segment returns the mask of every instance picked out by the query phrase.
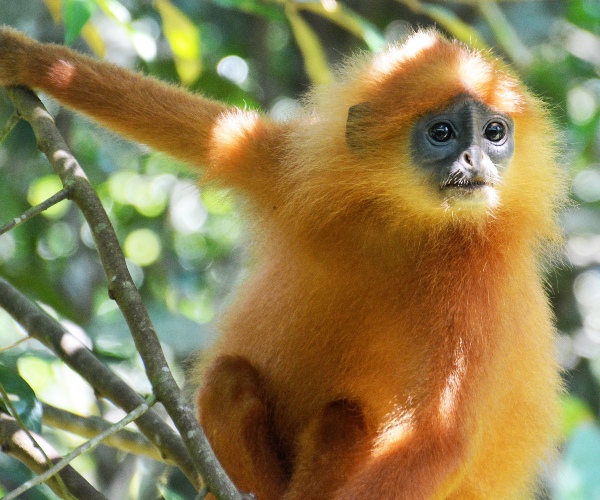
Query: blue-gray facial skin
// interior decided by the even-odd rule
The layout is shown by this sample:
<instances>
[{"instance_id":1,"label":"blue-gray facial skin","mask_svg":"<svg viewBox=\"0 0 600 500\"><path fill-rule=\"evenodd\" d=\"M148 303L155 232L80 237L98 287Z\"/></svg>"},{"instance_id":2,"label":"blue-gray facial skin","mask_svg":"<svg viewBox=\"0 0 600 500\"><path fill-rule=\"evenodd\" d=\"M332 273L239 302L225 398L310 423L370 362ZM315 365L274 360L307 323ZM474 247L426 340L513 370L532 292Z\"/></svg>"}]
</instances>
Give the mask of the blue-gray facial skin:
<instances>
[{"instance_id":1,"label":"blue-gray facial skin","mask_svg":"<svg viewBox=\"0 0 600 500\"><path fill-rule=\"evenodd\" d=\"M514 125L510 117L492 110L482 103L467 96L460 96L447 107L439 111L429 113L421 118L414 124L411 135L411 153L414 164L425 171L442 193L452 197L465 197L487 188L494 188L500 180L502 173L510 162L514 151Z\"/></svg>"}]
</instances>

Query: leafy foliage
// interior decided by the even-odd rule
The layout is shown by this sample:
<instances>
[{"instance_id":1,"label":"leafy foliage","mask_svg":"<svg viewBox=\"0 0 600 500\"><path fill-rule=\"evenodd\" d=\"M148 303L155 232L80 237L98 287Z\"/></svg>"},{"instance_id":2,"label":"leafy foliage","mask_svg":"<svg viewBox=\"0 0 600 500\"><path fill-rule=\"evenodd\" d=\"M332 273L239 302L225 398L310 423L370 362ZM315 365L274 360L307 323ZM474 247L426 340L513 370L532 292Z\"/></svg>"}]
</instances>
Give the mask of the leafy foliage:
<instances>
[{"instance_id":1,"label":"leafy foliage","mask_svg":"<svg viewBox=\"0 0 600 500\"><path fill-rule=\"evenodd\" d=\"M96 6L93 0L65 0L63 8L64 10L65 41L69 46L76 40L83 28L90 18Z\"/></svg>"},{"instance_id":2,"label":"leafy foliage","mask_svg":"<svg viewBox=\"0 0 600 500\"><path fill-rule=\"evenodd\" d=\"M555 498L593 498L600 487L598 421L600 414L600 49L600 7L597 1L581 0L492 3L421 2L417 0L336 1L230 0L159 0L153 3L136 0L46 0L42 3L3 0L2 20L44 41L63 41L130 66L141 66L145 72L239 106L259 108L282 120L298 107L298 97L312 81L328 81L331 69L345 54L360 50L376 50L385 42L394 42L415 26L435 23L455 38L493 49L511 62L526 81L549 104L565 135L564 157L573 177L573 204L564 213L566 254L547 277L560 333L559 357L568 373L566 381L570 394L565 400L565 426L569 438L551 490ZM98 192L124 246L131 271L172 360L183 368L191 352L205 348L214 338L213 321L239 276L244 244L243 226L227 193L196 187L194 176L183 166L140 145L128 144L62 109L57 120ZM90 334L94 351L142 393L148 388L126 326L110 300L87 225L69 201L0 237L0 274L41 303L71 331ZM36 343L31 342L0 352L0 380L31 406L33 395L16 380L26 380L40 400L84 414L98 413L109 418L116 410L93 394L85 384ZM35 142L27 126L20 124L0 146L0 226L61 188L36 153ZM81 467L94 475L101 490L128 472L115 466L114 451L96 451ZM23 338L20 329L0 310L0 348ZM169 479L164 471L165 495L191 497L183 480ZM62 450L75 445L74 437L56 433L53 439ZM0 126L7 120L12 108L0 92ZM153 496L155 489L140 487L131 497ZM132 468L128 482L144 477L142 468Z\"/></svg>"},{"instance_id":3,"label":"leafy foliage","mask_svg":"<svg viewBox=\"0 0 600 500\"><path fill-rule=\"evenodd\" d=\"M0 411L11 414L13 409L27 428L35 432L40 432L42 425L42 406L29 384L17 373L0 364L0 385L3 389L2 393L9 397L7 402L4 397L0 397Z\"/></svg>"}]
</instances>

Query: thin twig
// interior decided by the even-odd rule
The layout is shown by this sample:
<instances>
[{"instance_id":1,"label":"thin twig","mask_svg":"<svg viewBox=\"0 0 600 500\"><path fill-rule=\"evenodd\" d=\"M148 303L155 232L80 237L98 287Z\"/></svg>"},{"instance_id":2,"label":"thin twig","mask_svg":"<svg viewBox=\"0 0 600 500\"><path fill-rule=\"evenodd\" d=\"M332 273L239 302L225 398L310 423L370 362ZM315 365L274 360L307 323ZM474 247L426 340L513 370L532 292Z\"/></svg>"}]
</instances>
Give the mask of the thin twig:
<instances>
[{"instance_id":1,"label":"thin twig","mask_svg":"<svg viewBox=\"0 0 600 500\"><path fill-rule=\"evenodd\" d=\"M153 395L141 405L118 422L114 424L108 429L89 441L76 448L69 454L46 471L20 486L4 497L4 500L13 500L33 487L44 482L70 464L77 457L93 449L101 443L103 439L121 430L127 425L142 415L155 404L157 398Z\"/></svg>"},{"instance_id":2,"label":"thin twig","mask_svg":"<svg viewBox=\"0 0 600 500\"><path fill-rule=\"evenodd\" d=\"M70 191L68 188L64 188L41 203L27 210L20 216L15 218L0 228L0 236L9 231L18 225L38 215L49 208L68 198Z\"/></svg>"},{"instance_id":3,"label":"thin twig","mask_svg":"<svg viewBox=\"0 0 600 500\"><path fill-rule=\"evenodd\" d=\"M6 352L17 347L23 343L27 342L27 341L31 340L31 337L27 336L16 341L11 344L6 346L0 347L0 354L4 352Z\"/></svg>"},{"instance_id":4,"label":"thin twig","mask_svg":"<svg viewBox=\"0 0 600 500\"><path fill-rule=\"evenodd\" d=\"M40 436L33 433L35 440L39 447L34 446L31 440L12 417L4 413L0 413L0 446L3 452L12 456L23 463L34 472L41 473L49 468L45 457L38 448L41 447L54 463L62 458L55 449ZM108 500L98 491L72 467L68 466L61 471L59 475L71 494L78 498L84 498L88 500ZM58 495L63 494L54 476L47 481L47 485Z\"/></svg>"},{"instance_id":5,"label":"thin twig","mask_svg":"<svg viewBox=\"0 0 600 500\"><path fill-rule=\"evenodd\" d=\"M38 449L44 457L48 467L52 467L52 462L46 453L36 440L21 418L13 404L9 395L5 389L2 383L0 383L0 398L11 416L17 423L21 429L29 438L34 447ZM66 498L70 498L72 497L61 478L58 475L56 478L57 484L62 496Z\"/></svg>"},{"instance_id":6,"label":"thin twig","mask_svg":"<svg viewBox=\"0 0 600 500\"><path fill-rule=\"evenodd\" d=\"M89 416L83 417L62 409L43 403L43 424L52 428L63 430L87 439L91 439L109 428L113 424L100 417L94 416ZM158 461L164 462L164 457L160 454L159 450L150 443L141 433L125 429L108 437L103 444L125 452L137 455L143 455Z\"/></svg>"}]
</instances>

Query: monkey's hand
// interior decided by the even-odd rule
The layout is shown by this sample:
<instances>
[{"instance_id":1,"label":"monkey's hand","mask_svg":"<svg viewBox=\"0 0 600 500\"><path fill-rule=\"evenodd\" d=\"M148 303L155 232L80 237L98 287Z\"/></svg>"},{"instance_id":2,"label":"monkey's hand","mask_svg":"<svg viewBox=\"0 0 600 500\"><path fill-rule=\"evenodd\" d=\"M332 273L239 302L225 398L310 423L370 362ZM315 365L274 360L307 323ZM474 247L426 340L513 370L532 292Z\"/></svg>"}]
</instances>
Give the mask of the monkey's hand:
<instances>
[{"instance_id":1,"label":"monkey's hand","mask_svg":"<svg viewBox=\"0 0 600 500\"><path fill-rule=\"evenodd\" d=\"M3 26L0 29L0 86L12 86L26 84L22 81L21 72L29 54L33 48L37 43L11 28Z\"/></svg>"}]
</instances>

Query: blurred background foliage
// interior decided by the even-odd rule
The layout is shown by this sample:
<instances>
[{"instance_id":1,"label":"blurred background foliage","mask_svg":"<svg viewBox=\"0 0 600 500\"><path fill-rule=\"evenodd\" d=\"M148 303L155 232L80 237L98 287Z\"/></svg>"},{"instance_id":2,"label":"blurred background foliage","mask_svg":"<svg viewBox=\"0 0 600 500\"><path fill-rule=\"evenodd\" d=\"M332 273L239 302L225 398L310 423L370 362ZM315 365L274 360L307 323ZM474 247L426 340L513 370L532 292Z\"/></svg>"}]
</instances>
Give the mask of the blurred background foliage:
<instances>
[{"instance_id":1,"label":"blurred background foliage","mask_svg":"<svg viewBox=\"0 0 600 500\"><path fill-rule=\"evenodd\" d=\"M548 102L564 136L564 161L572 179L572 205L562 214L567 249L546 277L561 336L557 352L565 369L564 419L567 438L560 457L547 473L548 497L556 499L599 499L600 495L600 279L600 4L598 0L477 1L360 0L30 0L0 0L0 23L12 25L39 40L70 44L75 48L201 92L237 106L257 108L282 121L290 117L299 105L298 97L313 83L327 82L343 56L362 50L378 51L385 43L397 41L417 26L434 25L454 37L494 51L509 61L533 90ZM213 321L240 274L244 245L243 226L227 193L210 188L197 189L195 175L184 166L139 144L131 144L46 100L61 130L97 190L118 232L133 276L141 290L164 346L183 383L186 363L214 339ZM87 225L74 207L66 201L0 237L0 274L38 301L74 333L90 337L94 351L143 394L149 387L125 324L106 292L106 285ZM97 398L83 381L34 340L0 351L2 369L16 369L43 401L80 414L118 418L119 411ZM0 226L61 189L60 183L38 151L29 127L21 122L0 146ZM159 489L165 498L192 498L192 493L178 477L156 481L165 470L148 459L126 456L102 446L73 464L111 498L155 498ZM13 460L0 455L0 490L9 491L27 478L27 472ZM23 332L0 310L0 349L23 339ZM80 442L81 438L44 428L44 433L64 452ZM7 120L13 110L5 94L0 93L0 125ZM53 498L49 490L40 487L22 498Z\"/></svg>"}]
</instances>

